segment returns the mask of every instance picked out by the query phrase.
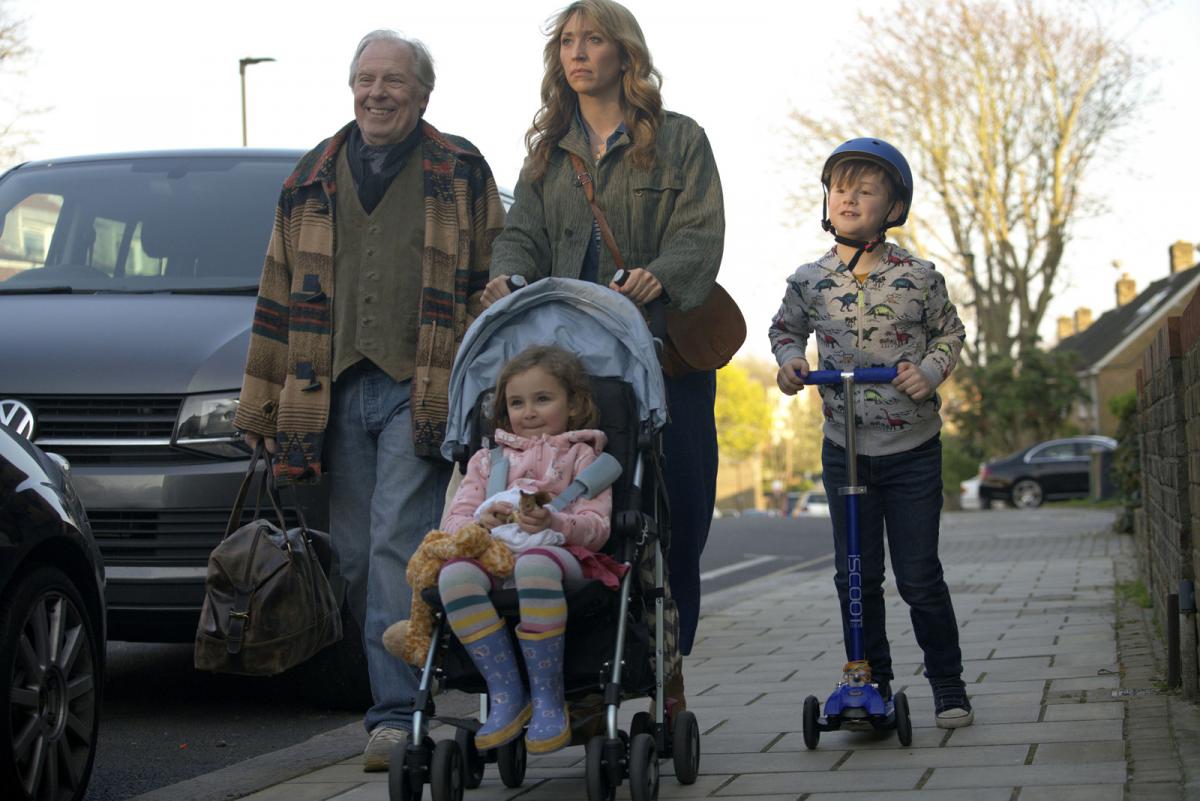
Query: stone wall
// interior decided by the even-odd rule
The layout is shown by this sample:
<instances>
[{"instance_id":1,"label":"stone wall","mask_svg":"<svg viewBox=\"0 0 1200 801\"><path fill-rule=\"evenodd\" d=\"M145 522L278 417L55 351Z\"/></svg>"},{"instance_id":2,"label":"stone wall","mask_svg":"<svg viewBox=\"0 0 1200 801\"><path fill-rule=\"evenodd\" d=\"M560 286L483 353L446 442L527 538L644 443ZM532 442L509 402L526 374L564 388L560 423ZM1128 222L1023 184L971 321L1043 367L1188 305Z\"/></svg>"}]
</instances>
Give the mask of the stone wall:
<instances>
[{"instance_id":1,"label":"stone wall","mask_svg":"<svg viewBox=\"0 0 1200 801\"><path fill-rule=\"evenodd\" d=\"M1165 621L1168 594L1180 592L1180 581L1194 581L1200 569L1200 365L1200 294L1196 296L1180 316L1170 318L1159 328L1143 354L1141 369L1137 372L1139 431L1141 450L1142 508L1136 518L1136 547L1140 574L1150 593L1157 621ZM1199 688L1197 672L1198 657L1194 613L1180 616L1184 692L1194 698Z\"/></svg>"}]
</instances>

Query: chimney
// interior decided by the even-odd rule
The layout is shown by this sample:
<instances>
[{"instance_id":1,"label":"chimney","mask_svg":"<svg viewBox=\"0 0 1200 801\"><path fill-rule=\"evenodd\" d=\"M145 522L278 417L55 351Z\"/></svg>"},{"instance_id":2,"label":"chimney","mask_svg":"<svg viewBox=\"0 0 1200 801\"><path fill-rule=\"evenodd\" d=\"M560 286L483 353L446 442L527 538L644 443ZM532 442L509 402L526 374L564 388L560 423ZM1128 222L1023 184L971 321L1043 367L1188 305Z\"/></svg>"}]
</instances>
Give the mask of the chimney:
<instances>
[{"instance_id":1,"label":"chimney","mask_svg":"<svg viewBox=\"0 0 1200 801\"><path fill-rule=\"evenodd\" d=\"M1171 275L1188 269L1196 264L1195 251L1195 247L1192 243L1180 240L1170 246L1170 255Z\"/></svg>"},{"instance_id":2,"label":"chimney","mask_svg":"<svg viewBox=\"0 0 1200 801\"><path fill-rule=\"evenodd\" d=\"M1117 281L1115 287L1117 308L1122 307L1135 299L1137 295L1136 284L1134 280L1130 277L1128 273L1122 273L1121 278Z\"/></svg>"},{"instance_id":3,"label":"chimney","mask_svg":"<svg viewBox=\"0 0 1200 801\"><path fill-rule=\"evenodd\" d=\"M1091 309L1086 307L1078 307L1074 314L1074 328L1077 333L1081 333L1087 329L1092 323L1093 319Z\"/></svg>"},{"instance_id":4,"label":"chimney","mask_svg":"<svg viewBox=\"0 0 1200 801\"><path fill-rule=\"evenodd\" d=\"M1057 325L1058 341L1062 341L1072 336L1075 332L1073 321L1071 317L1067 316L1059 316L1057 319Z\"/></svg>"}]
</instances>

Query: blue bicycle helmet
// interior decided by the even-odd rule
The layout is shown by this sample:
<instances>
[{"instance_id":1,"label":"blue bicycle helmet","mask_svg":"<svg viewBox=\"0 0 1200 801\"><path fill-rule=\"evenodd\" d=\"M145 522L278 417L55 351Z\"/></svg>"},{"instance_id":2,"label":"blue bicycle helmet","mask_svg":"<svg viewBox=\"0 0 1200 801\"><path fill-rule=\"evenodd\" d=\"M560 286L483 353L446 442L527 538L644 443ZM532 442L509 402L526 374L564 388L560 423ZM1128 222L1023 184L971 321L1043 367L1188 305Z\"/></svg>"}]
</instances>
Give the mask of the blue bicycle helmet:
<instances>
[{"instance_id":1,"label":"blue bicycle helmet","mask_svg":"<svg viewBox=\"0 0 1200 801\"><path fill-rule=\"evenodd\" d=\"M826 196L822 214L822 224L826 231L833 231L833 226L828 217L828 195L831 175L834 167L838 162L848 158L862 159L876 163L886 171L900 192L897 200L904 201L904 209L900 216L894 221L884 223L883 230L904 225L911 205L913 193L913 182L911 170L906 159L894 146L880 139L870 138L856 138L845 142L837 147L827 159L822 171L821 178Z\"/></svg>"}]
</instances>

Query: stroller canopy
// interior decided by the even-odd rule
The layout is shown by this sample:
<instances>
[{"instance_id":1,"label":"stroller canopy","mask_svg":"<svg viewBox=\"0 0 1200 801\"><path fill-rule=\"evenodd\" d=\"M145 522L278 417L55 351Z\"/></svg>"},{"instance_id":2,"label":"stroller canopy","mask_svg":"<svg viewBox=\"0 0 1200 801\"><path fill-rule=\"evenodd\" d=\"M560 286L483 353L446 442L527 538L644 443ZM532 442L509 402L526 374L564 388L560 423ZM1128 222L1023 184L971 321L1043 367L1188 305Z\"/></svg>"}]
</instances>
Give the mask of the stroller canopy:
<instances>
[{"instance_id":1,"label":"stroller canopy","mask_svg":"<svg viewBox=\"0 0 1200 801\"><path fill-rule=\"evenodd\" d=\"M480 393L493 387L503 365L519 352L533 345L555 344L577 355L590 375L620 377L631 384L638 399L639 416L657 430L665 424L667 416L662 374L653 339L639 309L621 294L591 282L560 278L543 278L493 304L469 327L455 360L450 378L447 428L441 454L451 460L455 443L470 444L469 416Z\"/></svg>"}]
</instances>

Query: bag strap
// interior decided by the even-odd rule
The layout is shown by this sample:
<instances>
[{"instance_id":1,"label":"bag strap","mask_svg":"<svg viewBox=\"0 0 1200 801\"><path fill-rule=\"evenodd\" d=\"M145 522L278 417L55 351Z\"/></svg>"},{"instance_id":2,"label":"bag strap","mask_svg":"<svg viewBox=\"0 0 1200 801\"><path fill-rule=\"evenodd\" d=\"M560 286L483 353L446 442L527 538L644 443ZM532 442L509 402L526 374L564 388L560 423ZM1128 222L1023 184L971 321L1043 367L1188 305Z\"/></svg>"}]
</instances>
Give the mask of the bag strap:
<instances>
[{"instance_id":1,"label":"bag strap","mask_svg":"<svg viewBox=\"0 0 1200 801\"><path fill-rule=\"evenodd\" d=\"M256 517L261 499L262 491L266 488L273 508L276 513L281 530L286 530L286 524L279 500L270 458L261 439L256 445L248 465L230 514L223 539L229 536L239 527L248 491L255 476L256 468L261 460L264 469L261 483L259 485L256 503ZM303 525L303 516L300 512L301 520Z\"/></svg>"},{"instance_id":2,"label":"bag strap","mask_svg":"<svg viewBox=\"0 0 1200 801\"><path fill-rule=\"evenodd\" d=\"M504 455L503 446L496 446L490 450L490 470L488 480L486 497L491 497L502 492L507 489L507 476L509 464L508 460Z\"/></svg>"},{"instance_id":3,"label":"bag strap","mask_svg":"<svg viewBox=\"0 0 1200 801\"><path fill-rule=\"evenodd\" d=\"M570 152L569 156L576 172L576 182L583 190L601 234L602 238L611 254L618 269L625 269L625 265L614 236L603 212L595 201L594 192L594 187L591 176L581 158L576 154Z\"/></svg>"}]
</instances>

